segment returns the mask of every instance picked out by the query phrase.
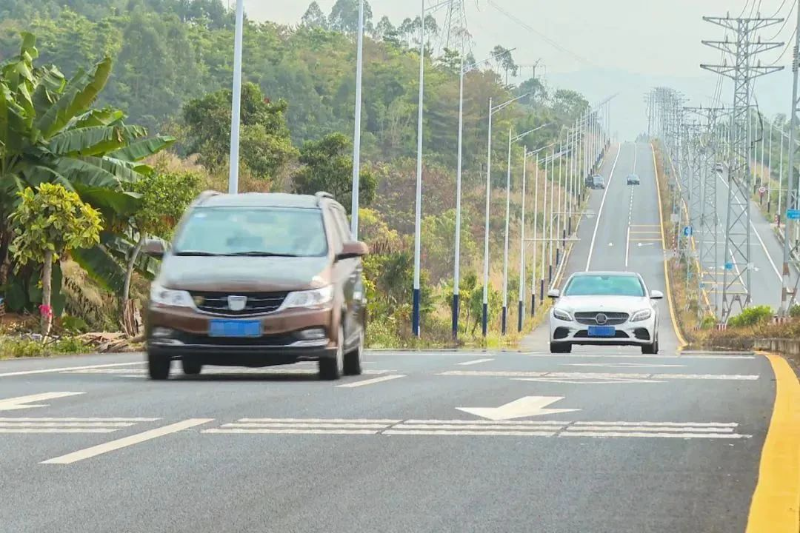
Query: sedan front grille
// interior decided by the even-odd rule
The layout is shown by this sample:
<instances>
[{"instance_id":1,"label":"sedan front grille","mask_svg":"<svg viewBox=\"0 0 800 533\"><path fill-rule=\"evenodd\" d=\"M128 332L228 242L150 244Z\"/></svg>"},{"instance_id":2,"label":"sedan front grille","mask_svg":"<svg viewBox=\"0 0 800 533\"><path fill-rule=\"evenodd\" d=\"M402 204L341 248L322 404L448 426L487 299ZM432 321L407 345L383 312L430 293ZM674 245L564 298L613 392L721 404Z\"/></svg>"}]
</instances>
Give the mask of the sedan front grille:
<instances>
[{"instance_id":1,"label":"sedan front grille","mask_svg":"<svg viewBox=\"0 0 800 533\"><path fill-rule=\"evenodd\" d=\"M210 292L190 292L198 310L213 315L243 317L267 314L276 311L283 303L288 293L284 292L262 293L245 293L241 294ZM231 310L229 302L229 296L240 297L245 297L246 301L242 310Z\"/></svg>"},{"instance_id":2,"label":"sedan front grille","mask_svg":"<svg viewBox=\"0 0 800 533\"><path fill-rule=\"evenodd\" d=\"M611 326L624 324L629 319L629 313L613 312L606 312L598 311L596 312L579 312L575 313L575 320L579 323L585 325L606 325ZM598 319L599 314L605 316L606 321L598 320Z\"/></svg>"}]
</instances>

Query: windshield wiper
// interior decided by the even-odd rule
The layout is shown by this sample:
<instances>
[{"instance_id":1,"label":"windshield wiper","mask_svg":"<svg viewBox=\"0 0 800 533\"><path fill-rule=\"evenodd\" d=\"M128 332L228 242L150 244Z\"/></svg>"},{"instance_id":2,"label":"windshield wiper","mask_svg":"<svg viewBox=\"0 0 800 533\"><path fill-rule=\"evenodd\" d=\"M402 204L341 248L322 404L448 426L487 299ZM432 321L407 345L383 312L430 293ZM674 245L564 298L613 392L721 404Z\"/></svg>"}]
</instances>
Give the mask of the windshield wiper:
<instances>
[{"instance_id":1,"label":"windshield wiper","mask_svg":"<svg viewBox=\"0 0 800 533\"><path fill-rule=\"evenodd\" d=\"M300 257L296 254L276 253L268 252L250 251L245 252L239 252L235 253L225 254L226 256L235 257L241 256L252 257Z\"/></svg>"},{"instance_id":2,"label":"windshield wiper","mask_svg":"<svg viewBox=\"0 0 800 533\"><path fill-rule=\"evenodd\" d=\"M202 251L198 251L188 250L186 251L181 251L174 254L176 256L204 256L208 257L217 256L220 254Z\"/></svg>"}]
</instances>

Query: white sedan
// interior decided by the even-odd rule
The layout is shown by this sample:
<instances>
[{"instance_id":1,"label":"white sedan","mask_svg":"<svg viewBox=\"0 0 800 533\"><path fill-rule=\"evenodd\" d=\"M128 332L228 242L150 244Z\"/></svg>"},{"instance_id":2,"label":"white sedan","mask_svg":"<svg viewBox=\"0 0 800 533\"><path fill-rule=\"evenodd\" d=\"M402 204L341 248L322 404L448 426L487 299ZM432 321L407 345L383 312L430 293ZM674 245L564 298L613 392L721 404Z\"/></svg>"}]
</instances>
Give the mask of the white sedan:
<instances>
[{"instance_id":1,"label":"white sedan","mask_svg":"<svg viewBox=\"0 0 800 533\"><path fill-rule=\"evenodd\" d=\"M663 293L649 290L640 274L617 272L585 272L573 274L567 281L563 291L551 290L547 295L555 301L549 317L550 333L550 353L569 353L573 345L640 346L643 354L657 354L659 349L658 327L659 323L659 314L656 301L663 299Z\"/></svg>"}]
</instances>

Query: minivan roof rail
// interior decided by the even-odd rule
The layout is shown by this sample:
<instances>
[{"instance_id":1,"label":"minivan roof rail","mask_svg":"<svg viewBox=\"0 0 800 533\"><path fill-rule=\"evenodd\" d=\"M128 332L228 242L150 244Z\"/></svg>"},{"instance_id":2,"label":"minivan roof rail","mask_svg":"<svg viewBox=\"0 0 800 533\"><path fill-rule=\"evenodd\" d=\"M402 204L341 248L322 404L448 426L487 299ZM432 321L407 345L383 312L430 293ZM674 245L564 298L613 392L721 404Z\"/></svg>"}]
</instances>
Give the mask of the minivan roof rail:
<instances>
[{"instance_id":1,"label":"minivan roof rail","mask_svg":"<svg viewBox=\"0 0 800 533\"><path fill-rule=\"evenodd\" d=\"M217 191L211 190L207 190L200 193L197 197L194 202L195 205L199 205L210 198L221 195L221 193Z\"/></svg>"}]
</instances>

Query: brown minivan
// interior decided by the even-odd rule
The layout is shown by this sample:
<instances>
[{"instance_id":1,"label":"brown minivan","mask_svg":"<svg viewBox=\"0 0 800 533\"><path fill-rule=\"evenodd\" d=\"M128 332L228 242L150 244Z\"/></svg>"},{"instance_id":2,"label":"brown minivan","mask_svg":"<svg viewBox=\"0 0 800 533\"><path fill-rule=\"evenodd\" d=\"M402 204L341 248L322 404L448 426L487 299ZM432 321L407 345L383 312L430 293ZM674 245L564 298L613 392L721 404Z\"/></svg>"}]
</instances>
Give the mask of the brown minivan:
<instances>
[{"instance_id":1,"label":"brown minivan","mask_svg":"<svg viewBox=\"0 0 800 533\"><path fill-rule=\"evenodd\" d=\"M145 253L162 259L161 270L152 284L146 319L147 353L150 377L155 380L168 379L172 360L180 360L185 375L199 375L204 365L261 367L317 360L321 379L361 374L366 320L366 303L361 260L368 252L367 245L353 240L344 208L328 194L304 195L254 193L234 195L205 192L192 204L178 225L172 246L156 240L146 242Z\"/></svg>"}]
</instances>

